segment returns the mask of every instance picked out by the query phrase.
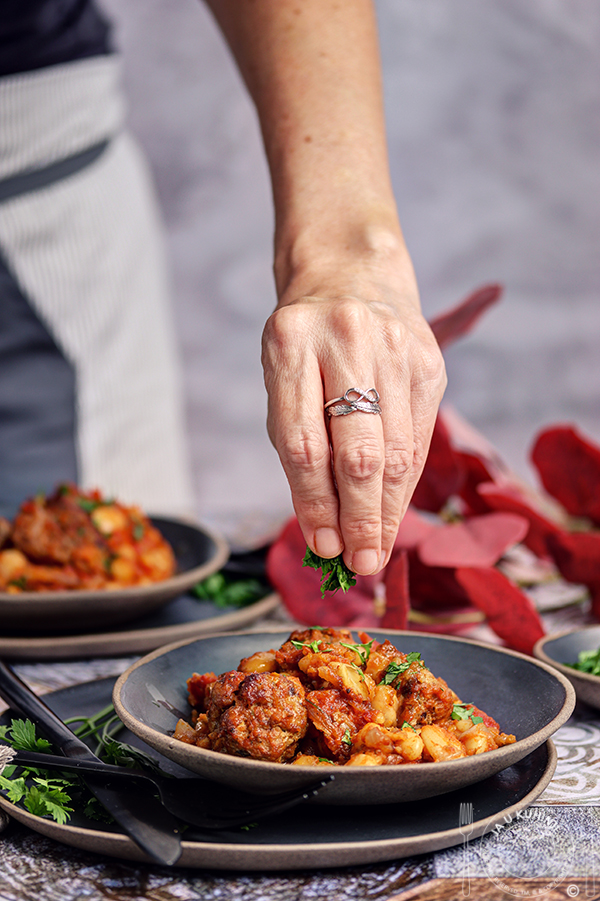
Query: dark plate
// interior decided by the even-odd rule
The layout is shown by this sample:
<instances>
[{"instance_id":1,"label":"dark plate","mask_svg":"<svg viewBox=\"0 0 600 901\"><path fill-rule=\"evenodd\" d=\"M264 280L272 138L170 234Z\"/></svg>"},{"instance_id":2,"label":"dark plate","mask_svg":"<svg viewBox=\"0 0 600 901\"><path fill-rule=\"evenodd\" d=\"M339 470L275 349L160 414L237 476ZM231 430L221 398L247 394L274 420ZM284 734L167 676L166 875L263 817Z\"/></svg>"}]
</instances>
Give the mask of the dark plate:
<instances>
[{"instance_id":1,"label":"dark plate","mask_svg":"<svg viewBox=\"0 0 600 901\"><path fill-rule=\"evenodd\" d=\"M565 675L574 686L578 700L582 701L595 709L600 710L600 677L573 669L565 664L577 662L579 653L583 651L597 650L600 646L600 625L586 627L547 635L536 643L534 650L535 656L544 662L553 666L560 672Z\"/></svg>"},{"instance_id":2,"label":"dark plate","mask_svg":"<svg viewBox=\"0 0 600 901\"><path fill-rule=\"evenodd\" d=\"M459 845L463 840L459 827L460 804L472 803L474 812L472 840L491 830L496 823L505 822L538 798L549 783L556 766L556 753L552 741L547 741L520 761L497 774L476 784L434 799L413 803L360 807L349 816L347 808L305 806L263 822L252 829L204 835L191 828L186 832L179 866L227 870L269 871L346 866L393 860ZM65 827L35 816L13 805L0 795L0 807L35 831L70 846L122 859L147 861L143 854L127 836L116 829L101 828L78 813ZM63 719L81 714L90 715L110 702L113 679L104 679L45 695L45 700ZM176 774L183 772L171 762L154 753L164 769ZM135 735L123 732L121 739L150 751ZM8 723L12 715L7 711L0 718L0 723Z\"/></svg>"},{"instance_id":3,"label":"dark plate","mask_svg":"<svg viewBox=\"0 0 600 901\"><path fill-rule=\"evenodd\" d=\"M369 630L370 636L382 642L387 638L403 652L418 651L433 674L443 677L464 703L473 703L497 720L503 732L516 734L516 743L471 757L416 766L338 767L319 767L319 772L335 774L335 780L323 789L316 800L321 804L361 805L394 803L431 797L476 783L519 761L545 742L569 717L575 704L575 694L570 682L553 668L522 654L468 640L418 633ZM186 680L195 672L213 671L218 674L237 668L239 660L260 649L278 648L290 632L279 630L213 636L160 649L136 662L117 680L113 701L121 720L147 744L189 770L216 781L252 791L275 791L309 784L315 778L315 767L272 763L227 755L193 746L171 738L178 718L188 716Z\"/></svg>"},{"instance_id":4,"label":"dark plate","mask_svg":"<svg viewBox=\"0 0 600 901\"><path fill-rule=\"evenodd\" d=\"M199 581L222 567L229 553L227 545L221 537L200 526L165 518L152 518L153 522L173 548L177 564L177 574L171 578L148 586L134 586L117 590L26 592L16 594L0 593L0 629L4 637L20 637L24 629L28 637L52 634L57 635L73 634L84 629L88 631L130 621L154 610L186 591Z\"/></svg>"}]
</instances>

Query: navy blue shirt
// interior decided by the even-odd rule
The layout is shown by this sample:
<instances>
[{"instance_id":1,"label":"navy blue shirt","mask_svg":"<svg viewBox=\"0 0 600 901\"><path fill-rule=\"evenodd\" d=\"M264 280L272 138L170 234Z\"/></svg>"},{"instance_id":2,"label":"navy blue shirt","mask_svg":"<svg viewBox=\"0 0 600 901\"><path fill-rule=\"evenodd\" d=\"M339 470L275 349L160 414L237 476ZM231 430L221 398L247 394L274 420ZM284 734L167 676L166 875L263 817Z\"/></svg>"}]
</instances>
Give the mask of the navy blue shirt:
<instances>
[{"instance_id":1,"label":"navy blue shirt","mask_svg":"<svg viewBox=\"0 0 600 901\"><path fill-rule=\"evenodd\" d=\"M10 75L112 52L110 24L92 0L0 0L0 76Z\"/></svg>"}]
</instances>

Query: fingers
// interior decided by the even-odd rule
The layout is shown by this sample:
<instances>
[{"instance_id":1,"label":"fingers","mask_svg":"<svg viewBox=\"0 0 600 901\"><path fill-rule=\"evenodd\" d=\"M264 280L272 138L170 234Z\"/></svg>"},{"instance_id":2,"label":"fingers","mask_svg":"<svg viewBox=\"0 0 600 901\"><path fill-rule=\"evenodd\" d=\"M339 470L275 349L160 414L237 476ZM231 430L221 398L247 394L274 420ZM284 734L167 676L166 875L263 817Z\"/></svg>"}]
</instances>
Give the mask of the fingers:
<instances>
[{"instance_id":1,"label":"fingers","mask_svg":"<svg viewBox=\"0 0 600 901\"><path fill-rule=\"evenodd\" d=\"M331 418L330 431L333 450L333 462L340 507L340 527L344 544L344 560L353 571L365 575L379 570L383 564L387 548L383 544L393 542L394 522L384 520L382 502L386 480L385 494L388 502L388 519L394 520L394 509L400 509L405 473L400 473L407 456L401 455L403 462L396 469L398 479L387 480L390 458L389 435L385 426L385 412L390 395L381 394L382 416L359 412ZM397 392L397 405L399 426L394 435L393 444L397 448L402 442L402 432L411 430L410 404L401 400L402 392ZM403 444L412 448L412 439L408 438ZM396 465L396 455L391 453L391 463ZM396 532L399 523L396 516Z\"/></svg>"},{"instance_id":2,"label":"fingers","mask_svg":"<svg viewBox=\"0 0 600 901\"><path fill-rule=\"evenodd\" d=\"M438 407L446 383L441 353L433 340L416 340L394 324L394 341L378 339L374 328L361 328L356 336L346 329L342 347L336 346L331 333L340 335L339 324L327 334L309 305L307 309L281 308L267 325L263 347L263 363L269 400L269 434L277 450L290 485L296 515L308 545L320 556L332 557L343 551L344 561L354 572L365 575L377 572L388 562L397 533L424 465ZM360 412L326 418L323 402L342 396L351 386L366 390L374 386L379 391L382 415Z\"/></svg>"},{"instance_id":3,"label":"fingers","mask_svg":"<svg viewBox=\"0 0 600 901\"><path fill-rule=\"evenodd\" d=\"M295 511L307 544L321 557L334 557L342 552L343 543L339 526L339 503L332 470L330 442L323 412L323 388L318 356L312 347L310 318L301 311L282 307L267 323L263 340L263 365L269 401L267 426L270 438L278 453L290 486ZM303 340L298 341L298 334L303 335Z\"/></svg>"}]
</instances>

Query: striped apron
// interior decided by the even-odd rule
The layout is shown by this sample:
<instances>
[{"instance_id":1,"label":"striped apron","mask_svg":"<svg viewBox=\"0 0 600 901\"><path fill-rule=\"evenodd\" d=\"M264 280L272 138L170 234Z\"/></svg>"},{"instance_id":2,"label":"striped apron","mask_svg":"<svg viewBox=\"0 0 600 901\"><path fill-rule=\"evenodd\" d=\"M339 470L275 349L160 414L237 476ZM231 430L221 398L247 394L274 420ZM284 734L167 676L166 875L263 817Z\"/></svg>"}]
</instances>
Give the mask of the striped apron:
<instances>
[{"instance_id":1,"label":"striped apron","mask_svg":"<svg viewBox=\"0 0 600 901\"><path fill-rule=\"evenodd\" d=\"M10 516L25 497L52 490L57 483L68 479L163 515L194 515L181 387L180 360L170 312L161 225L151 180L144 159L125 128L118 56L109 54L0 79L0 514Z\"/></svg>"}]
</instances>

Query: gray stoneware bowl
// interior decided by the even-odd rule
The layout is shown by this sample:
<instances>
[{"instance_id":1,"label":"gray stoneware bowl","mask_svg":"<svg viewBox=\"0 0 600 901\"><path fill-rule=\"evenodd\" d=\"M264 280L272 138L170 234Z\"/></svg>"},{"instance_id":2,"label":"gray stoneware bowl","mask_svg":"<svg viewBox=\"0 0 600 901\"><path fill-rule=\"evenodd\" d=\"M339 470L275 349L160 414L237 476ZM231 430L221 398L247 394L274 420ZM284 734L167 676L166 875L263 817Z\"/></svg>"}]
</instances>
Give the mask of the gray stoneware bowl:
<instances>
[{"instance_id":1,"label":"gray stoneware bowl","mask_svg":"<svg viewBox=\"0 0 600 901\"><path fill-rule=\"evenodd\" d=\"M600 711L600 677L573 669L566 664L577 662L580 651L597 650L600 646L600 625L595 625L548 635L538 641L535 646L534 653L537 658L545 663L553 666L558 671L566 676L575 688L577 699Z\"/></svg>"},{"instance_id":2,"label":"gray stoneware bowl","mask_svg":"<svg viewBox=\"0 0 600 901\"><path fill-rule=\"evenodd\" d=\"M262 649L277 648L288 638L290 630L277 630L222 634L167 646L138 660L116 681L113 697L116 711L125 725L148 745L185 768L211 780L258 793L275 792L312 783L318 776L333 773L336 778L320 792L314 803L366 805L404 802L440 795L481 781L520 761L549 738L569 718L575 703L575 691L567 678L548 665L518 653L457 638L409 632L369 630L369 635L380 642L387 638L402 652L418 651L433 674L444 678L464 703L472 702L498 721L503 732L516 734L516 743L487 753L462 759L409 766L343 767L293 766L235 757L190 745L171 738L178 718L189 720L186 681L194 672L214 671L216 675L236 668L240 659Z\"/></svg>"},{"instance_id":3,"label":"gray stoneware bowl","mask_svg":"<svg viewBox=\"0 0 600 901\"><path fill-rule=\"evenodd\" d=\"M0 592L0 631L3 636L41 633L59 635L97 629L105 630L107 626L128 622L159 608L190 589L194 585L222 567L229 556L229 547L220 536L198 525L171 519L153 517L152 522L174 549L177 570L171 578L145 586L124 587L114 590L84 590L10 593Z\"/></svg>"}]
</instances>

